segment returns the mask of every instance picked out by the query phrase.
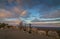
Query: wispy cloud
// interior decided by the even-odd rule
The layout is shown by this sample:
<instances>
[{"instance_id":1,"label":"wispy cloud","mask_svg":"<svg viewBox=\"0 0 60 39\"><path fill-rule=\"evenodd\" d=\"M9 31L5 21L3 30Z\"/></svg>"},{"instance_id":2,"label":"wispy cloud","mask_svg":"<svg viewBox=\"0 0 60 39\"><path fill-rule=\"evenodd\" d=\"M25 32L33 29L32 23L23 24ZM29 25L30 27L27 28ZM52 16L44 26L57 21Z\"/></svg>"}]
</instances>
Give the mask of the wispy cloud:
<instances>
[{"instance_id":1,"label":"wispy cloud","mask_svg":"<svg viewBox=\"0 0 60 39\"><path fill-rule=\"evenodd\" d=\"M0 18L8 18L13 16L14 15L10 12L4 9L0 9Z\"/></svg>"},{"instance_id":2,"label":"wispy cloud","mask_svg":"<svg viewBox=\"0 0 60 39\"><path fill-rule=\"evenodd\" d=\"M42 18L59 18L60 16L60 9L58 9L48 12L46 12L47 14L42 15Z\"/></svg>"},{"instance_id":3,"label":"wispy cloud","mask_svg":"<svg viewBox=\"0 0 60 39\"><path fill-rule=\"evenodd\" d=\"M12 9L12 13L13 12L21 16L23 16L27 14L27 11L17 7L15 7Z\"/></svg>"},{"instance_id":4,"label":"wispy cloud","mask_svg":"<svg viewBox=\"0 0 60 39\"><path fill-rule=\"evenodd\" d=\"M7 23L11 25L17 25L22 21L19 19L15 18L11 18L9 19L5 19L6 22L4 23Z\"/></svg>"},{"instance_id":5,"label":"wispy cloud","mask_svg":"<svg viewBox=\"0 0 60 39\"><path fill-rule=\"evenodd\" d=\"M21 20L20 21L19 17L23 17L26 16L27 12L26 10L20 10L20 9L16 7L10 10L13 10L11 11L4 9L0 9L0 22L2 22L7 23L12 25L16 24L15 25L19 24Z\"/></svg>"},{"instance_id":6,"label":"wispy cloud","mask_svg":"<svg viewBox=\"0 0 60 39\"><path fill-rule=\"evenodd\" d=\"M36 22L38 22L38 20L41 21L41 20L45 20L46 21L46 20L51 20L51 19L46 19L46 18L60 18L60 0L0 0L0 22L1 20L3 21L2 19L4 19L4 21L7 21L5 19L9 20L8 19L11 19L12 18L13 19L14 18L14 19L17 18L20 21L19 19L23 20L22 19L26 21L28 20L29 23L31 20L33 20L34 18L40 18L38 20L35 19ZM11 20L11 23L13 23L12 20ZM19 21L15 22L16 20L14 22L17 23ZM42 19L43 17L44 19ZM7 19L7 18L9 18ZM40 19L41 19L41 20Z\"/></svg>"}]
</instances>

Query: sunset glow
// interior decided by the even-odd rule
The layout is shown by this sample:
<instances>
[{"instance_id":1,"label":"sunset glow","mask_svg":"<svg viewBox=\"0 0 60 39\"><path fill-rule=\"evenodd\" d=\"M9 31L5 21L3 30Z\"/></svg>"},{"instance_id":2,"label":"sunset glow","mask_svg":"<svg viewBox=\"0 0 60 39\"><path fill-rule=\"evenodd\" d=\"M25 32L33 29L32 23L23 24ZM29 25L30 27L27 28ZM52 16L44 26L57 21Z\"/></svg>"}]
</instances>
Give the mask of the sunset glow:
<instances>
[{"instance_id":1,"label":"sunset glow","mask_svg":"<svg viewBox=\"0 0 60 39\"><path fill-rule=\"evenodd\" d=\"M44 23L60 23L60 0L55 1L57 0L28 0L30 1L24 0L0 0L0 22L10 23L11 24L16 23L14 24L19 24L20 21L22 21L26 23L31 23L35 22Z\"/></svg>"}]
</instances>

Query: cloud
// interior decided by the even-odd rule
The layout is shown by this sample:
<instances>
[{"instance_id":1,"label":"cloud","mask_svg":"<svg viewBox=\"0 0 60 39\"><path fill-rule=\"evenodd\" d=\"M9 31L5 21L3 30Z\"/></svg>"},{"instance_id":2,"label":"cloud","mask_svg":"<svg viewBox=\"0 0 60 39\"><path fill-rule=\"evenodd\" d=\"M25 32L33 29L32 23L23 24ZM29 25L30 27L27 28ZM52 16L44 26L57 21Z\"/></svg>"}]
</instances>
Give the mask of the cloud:
<instances>
[{"instance_id":1,"label":"cloud","mask_svg":"<svg viewBox=\"0 0 60 39\"><path fill-rule=\"evenodd\" d=\"M16 15L14 12L4 9L0 9L0 18L18 18L19 17L17 12Z\"/></svg>"},{"instance_id":2,"label":"cloud","mask_svg":"<svg viewBox=\"0 0 60 39\"><path fill-rule=\"evenodd\" d=\"M10 19L6 18L1 18L0 21L0 23L6 23L10 25L20 25L18 24L22 21L20 19L14 18L8 18Z\"/></svg>"},{"instance_id":3,"label":"cloud","mask_svg":"<svg viewBox=\"0 0 60 39\"><path fill-rule=\"evenodd\" d=\"M9 10L4 9L0 9L0 19L2 16L2 18L6 17L7 18L19 18L20 16L23 17L21 16L26 16L28 12L27 10L24 10L17 7L15 7Z\"/></svg>"},{"instance_id":4,"label":"cloud","mask_svg":"<svg viewBox=\"0 0 60 39\"><path fill-rule=\"evenodd\" d=\"M11 19L7 19L6 18L5 23L7 23L11 25L20 25L18 24L22 21L20 19L14 18L9 18Z\"/></svg>"},{"instance_id":5,"label":"cloud","mask_svg":"<svg viewBox=\"0 0 60 39\"><path fill-rule=\"evenodd\" d=\"M23 11L21 14L21 16L25 16L27 12L28 11Z\"/></svg>"},{"instance_id":6,"label":"cloud","mask_svg":"<svg viewBox=\"0 0 60 39\"><path fill-rule=\"evenodd\" d=\"M58 10L52 10L52 11L47 13L47 14L42 15L42 18L59 18L60 16L60 9L56 9Z\"/></svg>"},{"instance_id":7,"label":"cloud","mask_svg":"<svg viewBox=\"0 0 60 39\"><path fill-rule=\"evenodd\" d=\"M22 0L16 0L16 1L19 5L21 3L22 5Z\"/></svg>"},{"instance_id":8,"label":"cloud","mask_svg":"<svg viewBox=\"0 0 60 39\"><path fill-rule=\"evenodd\" d=\"M14 13L16 17L27 17L29 14L30 13L26 10L22 9L19 7L13 7L15 8L11 9L12 10L10 11ZM27 14L28 14L28 15L27 16Z\"/></svg>"},{"instance_id":9,"label":"cloud","mask_svg":"<svg viewBox=\"0 0 60 39\"><path fill-rule=\"evenodd\" d=\"M30 22L40 22L40 20L36 18L35 19Z\"/></svg>"},{"instance_id":10,"label":"cloud","mask_svg":"<svg viewBox=\"0 0 60 39\"><path fill-rule=\"evenodd\" d=\"M31 8L38 5L43 4L49 7L53 7L58 6L60 5L60 0L0 0L1 3L4 4L6 3L7 4L12 6L15 5L13 6L17 5L15 6L19 5L19 6L23 7L27 8L25 7Z\"/></svg>"},{"instance_id":11,"label":"cloud","mask_svg":"<svg viewBox=\"0 0 60 39\"><path fill-rule=\"evenodd\" d=\"M8 0L8 4L9 3L13 2L13 0Z\"/></svg>"},{"instance_id":12,"label":"cloud","mask_svg":"<svg viewBox=\"0 0 60 39\"><path fill-rule=\"evenodd\" d=\"M20 13L20 9L18 9L17 7L15 8L11 11L4 9L0 9L0 22L8 23L9 24L14 25L15 23L15 25L19 24L21 20L19 20L19 16L20 17L26 17L27 13L27 11L26 10L22 10ZM18 12L18 13L17 14L17 12ZM21 19L22 18L20 18L20 19ZM9 19L9 20L8 21L8 19ZM12 20L11 21L11 19L12 19Z\"/></svg>"},{"instance_id":13,"label":"cloud","mask_svg":"<svg viewBox=\"0 0 60 39\"><path fill-rule=\"evenodd\" d=\"M21 7L16 7L18 6L14 7L15 8L11 9L11 13L12 11L14 13L16 17L21 17L26 18L30 16L30 12L27 10L21 9Z\"/></svg>"},{"instance_id":14,"label":"cloud","mask_svg":"<svg viewBox=\"0 0 60 39\"><path fill-rule=\"evenodd\" d=\"M2 22L10 24L12 23L17 24L21 21L17 19L19 18L17 18L16 20L7 21L9 20L7 19L16 18L15 14L5 9L0 9L0 22L4 23Z\"/></svg>"},{"instance_id":15,"label":"cloud","mask_svg":"<svg viewBox=\"0 0 60 39\"><path fill-rule=\"evenodd\" d=\"M6 18L14 16L12 14L12 13L4 9L0 9L0 18Z\"/></svg>"},{"instance_id":16,"label":"cloud","mask_svg":"<svg viewBox=\"0 0 60 39\"><path fill-rule=\"evenodd\" d=\"M60 4L60 0L23 0L25 1L21 1L23 5L23 7L27 8L25 7L31 8L35 7L35 6L43 4L44 5L48 6L49 8L59 6Z\"/></svg>"},{"instance_id":17,"label":"cloud","mask_svg":"<svg viewBox=\"0 0 60 39\"><path fill-rule=\"evenodd\" d=\"M17 19L20 18L21 19L23 18L24 20L27 20L28 19L28 20L31 20L32 19L31 17L35 16L35 17L37 16L38 18L39 16L38 16L35 14L36 12L39 13L39 11L42 18L57 18L57 17L60 17L60 13L59 12L60 12L60 10L52 10L53 7L54 9L57 8L57 6L60 6L60 0L0 0L0 8L2 9L0 10L0 19L3 19L3 18L5 19L5 18L17 18ZM31 11L32 14L30 14L30 12L29 11ZM35 20L37 22L38 20ZM51 12L50 10L52 10ZM33 12L34 9L34 12ZM37 11L35 12L35 11ZM14 22L16 22L14 21ZM31 15L32 15L32 16ZM35 15L36 15L36 16ZM29 18L29 19L28 18ZM2 21L3 21L3 20ZM12 22L13 23L13 22Z\"/></svg>"},{"instance_id":18,"label":"cloud","mask_svg":"<svg viewBox=\"0 0 60 39\"><path fill-rule=\"evenodd\" d=\"M27 11L26 10L22 10L22 9L18 7L15 7L11 10L14 12L22 16L26 15Z\"/></svg>"}]
</instances>

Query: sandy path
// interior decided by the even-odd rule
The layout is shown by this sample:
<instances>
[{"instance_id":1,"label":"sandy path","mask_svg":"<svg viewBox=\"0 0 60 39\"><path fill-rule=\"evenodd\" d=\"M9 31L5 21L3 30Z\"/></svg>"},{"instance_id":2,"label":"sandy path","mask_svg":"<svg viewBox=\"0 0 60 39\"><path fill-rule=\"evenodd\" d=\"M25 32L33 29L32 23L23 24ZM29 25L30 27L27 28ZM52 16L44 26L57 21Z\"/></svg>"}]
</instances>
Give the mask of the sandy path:
<instances>
[{"instance_id":1,"label":"sandy path","mask_svg":"<svg viewBox=\"0 0 60 39\"><path fill-rule=\"evenodd\" d=\"M46 36L42 36L38 34L32 34L34 33L30 34L27 32L15 30L0 30L0 39L51 39L49 36L49 38ZM52 39L53 39L53 38L52 37Z\"/></svg>"}]
</instances>

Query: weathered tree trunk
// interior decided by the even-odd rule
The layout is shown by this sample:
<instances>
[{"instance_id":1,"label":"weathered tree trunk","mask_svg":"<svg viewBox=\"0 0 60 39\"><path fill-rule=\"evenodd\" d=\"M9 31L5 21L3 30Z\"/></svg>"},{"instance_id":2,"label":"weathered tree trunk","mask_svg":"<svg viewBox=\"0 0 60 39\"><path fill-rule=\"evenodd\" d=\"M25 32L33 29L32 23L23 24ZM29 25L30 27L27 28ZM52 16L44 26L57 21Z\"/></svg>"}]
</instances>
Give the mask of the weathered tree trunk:
<instances>
[{"instance_id":1,"label":"weathered tree trunk","mask_svg":"<svg viewBox=\"0 0 60 39\"><path fill-rule=\"evenodd\" d=\"M19 29L22 30L23 28L23 23L21 22L19 26Z\"/></svg>"},{"instance_id":2,"label":"weathered tree trunk","mask_svg":"<svg viewBox=\"0 0 60 39\"><path fill-rule=\"evenodd\" d=\"M30 23L29 26L29 33L32 33L32 28Z\"/></svg>"},{"instance_id":3,"label":"weathered tree trunk","mask_svg":"<svg viewBox=\"0 0 60 39\"><path fill-rule=\"evenodd\" d=\"M46 30L46 36L48 36L48 31L50 30Z\"/></svg>"},{"instance_id":4,"label":"weathered tree trunk","mask_svg":"<svg viewBox=\"0 0 60 39\"><path fill-rule=\"evenodd\" d=\"M23 29L25 32L26 30L26 23Z\"/></svg>"}]
</instances>

